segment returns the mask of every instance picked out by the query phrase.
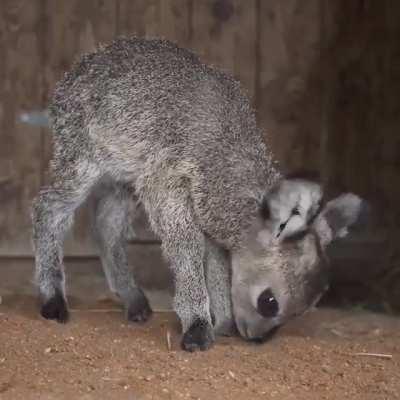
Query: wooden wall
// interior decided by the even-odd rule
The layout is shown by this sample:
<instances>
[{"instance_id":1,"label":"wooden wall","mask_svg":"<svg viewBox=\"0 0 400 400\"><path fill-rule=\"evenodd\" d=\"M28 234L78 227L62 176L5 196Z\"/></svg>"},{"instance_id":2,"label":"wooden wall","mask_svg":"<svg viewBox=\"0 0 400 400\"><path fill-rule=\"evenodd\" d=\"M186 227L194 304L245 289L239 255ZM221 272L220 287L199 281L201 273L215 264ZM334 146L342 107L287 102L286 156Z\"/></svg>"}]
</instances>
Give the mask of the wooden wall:
<instances>
[{"instance_id":1,"label":"wooden wall","mask_svg":"<svg viewBox=\"0 0 400 400\"><path fill-rule=\"evenodd\" d=\"M319 101L307 91L309 66L318 57L319 25L317 0L300 1L258 0L15 0L1 0L0 5L0 24L2 61L0 65L0 201L0 255L31 255L29 212L32 198L47 180L46 169L51 153L51 137L48 129L22 124L17 120L22 112L44 109L55 83L80 54L93 50L98 42L107 42L119 35L163 36L195 50L202 55L203 59L233 73L242 82L260 112L260 123L270 131L270 141L283 165L289 167L303 165L304 151L314 144L303 145L303 137L311 137L317 129ZM72 235L67 241L66 254L82 255L94 253L89 234L87 213L83 211L77 219ZM303 112L314 115L312 119L305 117Z\"/></svg>"},{"instance_id":2,"label":"wooden wall","mask_svg":"<svg viewBox=\"0 0 400 400\"><path fill-rule=\"evenodd\" d=\"M400 246L394 234L400 225L400 177L399 65L400 5L393 0L376 1L372 0L337 1L323 0L23 0L0 0L0 195L0 256L31 255L29 210L32 198L47 180L46 169L51 152L50 130L18 123L20 112L44 109L55 83L78 55L91 50L100 42L106 42L119 35L163 36L195 50L207 61L233 73L243 84L253 100L261 126L284 171L303 169L319 170L332 193L342 188L355 191L370 200L381 212L380 227L384 231L379 240L389 241L392 250L385 253L385 264L398 263ZM65 252L70 255L95 254L89 235L87 214L84 210L78 218ZM147 232L140 237L152 238Z\"/></svg>"},{"instance_id":3,"label":"wooden wall","mask_svg":"<svg viewBox=\"0 0 400 400\"><path fill-rule=\"evenodd\" d=\"M335 268L337 287L344 283L361 282L372 297L379 298L390 308L400 310L400 100L400 3L393 0L376 1L372 0L356 1L324 1L323 22L324 45L319 70L324 71L324 108L320 143L321 167L327 189L331 194L343 190L351 190L368 199L372 206L375 216L370 230L361 235L357 241L338 252Z\"/></svg>"}]
</instances>

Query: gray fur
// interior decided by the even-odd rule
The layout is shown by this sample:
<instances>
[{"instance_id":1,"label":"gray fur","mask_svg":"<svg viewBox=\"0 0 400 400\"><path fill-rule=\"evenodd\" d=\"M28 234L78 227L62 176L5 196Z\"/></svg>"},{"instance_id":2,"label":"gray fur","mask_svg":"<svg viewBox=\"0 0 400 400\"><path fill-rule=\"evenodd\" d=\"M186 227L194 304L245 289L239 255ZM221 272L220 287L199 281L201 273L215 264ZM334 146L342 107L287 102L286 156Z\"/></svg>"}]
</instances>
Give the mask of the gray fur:
<instances>
[{"instance_id":1,"label":"gray fur","mask_svg":"<svg viewBox=\"0 0 400 400\"><path fill-rule=\"evenodd\" d=\"M105 182L94 191L97 199L95 206L93 230L99 249L102 264L110 290L118 296L124 304L128 320L135 321L139 321L146 320L151 313L149 305L142 291L135 284L133 277L129 268L127 256L125 248L127 240L130 234L130 219L132 212L133 193L129 186L112 182ZM137 311L137 305L139 301L144 308Z\"/></svg>"},{"instance_id":2,"label":"gray fur","mask_svg":"<svg viewBox=\"0 0 400 400\"><path fill-rule=\"evenodd\" d=\"M304 229L291 236L283 235L276 236L276 229L270 225L270 221L258 225L248 237L247 241L241 249L235 251L232 255L232 290L233 308L237 327L242 336L249 339L257 339L263 337L274 328L280 326L290 319L305 312L317 302L328 286L329 276L329 264L325 252L327 245L338 237L344 237L347 233L347 229L357 221L361 214L365 205L364 201L354 194L348 193L342 195L326 204L323 209L316 213ZM262 292L267 289L271 290L279 307L279 312L275 316L268 318L261 316L258 310L258 299ZM282 202L281 207L286 208L290 195ZM281 210L280 215L286 211Z\"/></svg>"},{"instance_id":3,"label":"gray fur","mask_svg":"<svg viewBox=\"0 0 400 400\"><path fill-rule=\"evenodd\" d=\"M162 241L163 251L174 273L176 290L174 305L182 323L184 335L183 346L190 350L196 350L196 338L206 338L210 343L200 343L198 348L207 349L213 340L209 300L203 263L207 257L210 265L218 265L218 246L230 252L240 247L258 214L263 196L280 176L257 128L253 111L238 82L231 77L204 64L192 53L165 40L117 39L111 44L81 58L57 85L50 107L50 112L54 141L54 154L51 166L53 182L49 188L42 189L34 204L33 217L37 283L45 307L58 290L65 299L65 280L62 263L62 246L64 235L71 225L76 208L83 203L93 188L114 182L116 190L104 191L104 199L100 199L96 223L102 258L111 289L119 294L128 309L135 302L141 305L135 308L141 320L147 318L146 300L131 278L127 276L126 259L121 243L125 230L120 223L126 216L126 200L121 195L121 188L133 193L143 203L153 229ZM228 280L225 269L220 279L216 269L211 268L207 276L216 276L208 284L219 291L219 282L225 282L224 296ZM229 296L212 300L216 308L229 312ZM120 211L112 204L111 198L119 204Z\"/></svg>"},{"instance_id":4,"label":"gray fur","mask_svg":"<svg viewBox=\"0 0 400 400\"><path fill-rule=\"evenodd\" d=\"M129 232L129 205L133 198L143 204L152 228L162 241L163 252L174 273L176 290L174 304L184 332L182 347L188 351L209 349L216 333L231 333L234 318L243 337L256 338L308 307L313 299L322 292L324 276L318 242L326 243L334 237L332 232L337 206L313 221L321 196L320 188L310 182L282 180L256 126L254 114L247 98L233 78L205 65L193 54L166 41L131 38L118 40L94 53L82 57L56 87L50 110L54 141L54 154L51 166L53 181L51 187L42 189L34 204L33 215L36 276L42 303L42 316L65 322L68 317L62 247L65 234L72 224L75 210L94 190L97 200L94 214L94 228L105 273L111 290L121 297L129 320L145 321L151 313L146 297L129 274L125 245ZM279 321L261 318L254 306L254 295L270 287L283 305ZM284 241L297 233L307 230L312 220L315 229L299 241L287 245ZM261 210L266 202L271 211L268 220L263 220ZM339 223L344 233L346 217ZM216 320L213 330L210 310ZM232 298L230 263L232 258ZM348 207L342 202L342 210Z\"/></svg>"},{"instance_id":5,"label":"gray fur","mask_svg":"<svg viewBox=\"0 0 400 400\"><path fill-rule=\"evenodd\" d=\"M281 240L305 229L309 223L319 210L322 200L322 188L317 182L309 181L302 179L283 179L276 184L266 195L264 201L264 207L268 207L269 215L266 219L266 224L273 235L280 238Z\"/></svg>"},{"instance_id":6,"label":"gray fur","mask_svg":"<svg viewBox=\"0 0 400 400\"><path fill-rule=\"evenodd\" d=\"M230 256L229 252L208 238L207 243L205 267L207 288L210 299L210 308L214 318L214 328L216 333L220 335L231 335L235 330L234 316L232 312L231 289L231 275Z\"/></svg>"}]
</instances>

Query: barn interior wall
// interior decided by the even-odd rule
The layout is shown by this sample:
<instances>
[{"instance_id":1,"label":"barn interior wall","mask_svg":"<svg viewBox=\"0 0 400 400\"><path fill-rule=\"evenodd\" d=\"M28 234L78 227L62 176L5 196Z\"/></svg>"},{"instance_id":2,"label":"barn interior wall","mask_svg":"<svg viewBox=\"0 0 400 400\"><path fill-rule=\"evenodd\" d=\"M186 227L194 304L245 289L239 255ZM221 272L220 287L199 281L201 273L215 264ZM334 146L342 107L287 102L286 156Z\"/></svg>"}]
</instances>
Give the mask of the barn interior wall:
<instances>
[{"instance_id":1,"label":"barn interior wall","mask_svg":"<svg viewBox=\"0 0 400 400\"><path fill-rule=\"evenodd\" d=\"M30 205L40 186L48 182L47 165L51 155L51 135L49 129L20 123L19 118L22 112L45 109L55 83L70 66L79 54L93 50L99 42L107 42L119 35L163 36L198 52L204 60L233 73L242 83L253 101L259 122L273 151L285 172L302 169L319 171L328 191L333 194L343 190L354 191L370 201L376 214L373 227L350 238L351 247L341 243L332 251L337 282L378 281L393 305L400 288L399 260L400 192L399 178L400 162L399 106L400 72L399 66L400 4L390 0L378 2L371 0L344 1L312 0L84 0L3 0L0 5L0 47L2 58L0 67L0 257L31 256ZM90 237L89 206L80 211L66 245L66 254L70 256L94 256L96 252ZM143 251L142 242L155 239L143 224L131 252Z\"/></svg>"}]
</instances>

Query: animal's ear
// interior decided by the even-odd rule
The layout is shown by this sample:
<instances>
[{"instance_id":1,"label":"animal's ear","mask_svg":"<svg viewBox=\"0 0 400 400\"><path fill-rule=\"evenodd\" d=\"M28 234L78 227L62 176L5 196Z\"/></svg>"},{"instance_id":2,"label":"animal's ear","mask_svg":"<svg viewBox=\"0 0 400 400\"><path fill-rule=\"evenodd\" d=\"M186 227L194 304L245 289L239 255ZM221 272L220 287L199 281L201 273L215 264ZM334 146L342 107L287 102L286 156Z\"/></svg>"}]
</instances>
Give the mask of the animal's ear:
<instances>
[{"instance_id":1,"label":"animal's ear","mask_svg":"<svg viewBox=\"0 0 400 400\"><path fill-rule=\"evenodd\" d=\"M324 207L313 223L314 228L321 240L321 244L325 246L337 238L346 236L348 232L348 228L368 218L370 208L367 202L356 195L351 193L345 193L328 202Z\"/></svg>"},{"instance_id":2,"label":"animal's ear","mask_svg":"<svg viewBox=\"0 0 400 400\"><path fill-rule=\"evenodd\" d=\"M297 176L293 177L291 176L288 178L286 177L277 183L265 193L262 201L260 205L260 216L265 221L271 219L281 218L288 220L293 215L301 214L303 220L308 223L319 210L322 199L322 186L316 181L308 180Z\"/></svg>"}]
</instances>

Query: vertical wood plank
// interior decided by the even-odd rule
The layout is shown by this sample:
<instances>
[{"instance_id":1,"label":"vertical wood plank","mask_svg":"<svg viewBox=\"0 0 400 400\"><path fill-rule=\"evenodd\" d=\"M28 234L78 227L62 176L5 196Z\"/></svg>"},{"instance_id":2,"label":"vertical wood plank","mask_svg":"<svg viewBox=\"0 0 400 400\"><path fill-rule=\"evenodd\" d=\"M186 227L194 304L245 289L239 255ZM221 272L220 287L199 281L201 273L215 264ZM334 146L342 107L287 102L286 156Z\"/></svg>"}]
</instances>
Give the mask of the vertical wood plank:
<instances>
[{"instance_id":1,"label":"vertical wood plank","mask_svg":"<svg viewBox=\"0 0 400 400\"><path fill-rule=\"evenodd\" d=\"M398 24L400 13L399 2L350 2L343 0L334 2L323 0L324 10L323 14L325 35L324 54L326 61L326 75L329 79L329 101L326 106L325 134L322 158L326 192L330 197L344 191L353 191L369 201L375 216L367 228L350 236L354 242L358 241L361 251L353 250L343 258L340 243L332 248L339 251L337 259L331 257L332 268L338 281L354 285L361 280L363 288L368 287L393 309L399 310L400 275L398 269L400 258L400 187L399 183L400 171L400 108L398 98L400 88L399 69L400 61L399 42L400 28ZM343 294L339 286L338 295Z\"/></svg>"},{"instance_id":2,"label":"vertical wood plank","mask_svg":"<svg viewBox=\"0 0 400 400\"><path fill-rule=\"evenodd\" d=\"M117 31L118 35L128 36L135 35L142 37L154 37L159 35L160 27L159 23L160 19L160 7L159 0L118 0Z\"/></svg>"},{"instance_id":3,"label":"vertical wood plank","mask_svg":"<svg viewBox=\"0 0 400 400\"><path fill-rule=\"evenodd\" d=\"M111 41L116 35L117 5L116 1L89 0L81 1L77 0L59 1L47 0L45 10L47 22L45 82L47 103L55 84L70 67L73 61L83 53L94 50L98 44ZM90 216L87 208L91 206L90 201L88 205L79 210L73 229L66 241L65 250L65 255L90 255L96 252L91 239L90 228ZM46 167L52 153L51 134L49 130L46 137L45 153ZM49 181L47 175L45 181Z\"/></svg>"},{"instance_id":4,"label":"vertical wood plank","mask_svg":"<svg viewBox=\"0 0 400 400\"><path fill-rule=\"evenodd\" d=\"M319 142L321 123L320 117L321 113L320 66L320 10L319 0L310 0L305 2L300 0L288 0L284 2L277 0L261 0L259 4L258 14L260 23L259 40L259 85L257 94L260 120L268 136L268 140L284 170L309 169L319 169Z\"/></svg>"},{"instance_id":5,"label":"vertical wood plank","mask_svg":"<svg viewBox=\"0 0 400 400\"><path fill-rule=\"evenodd\" d=\"M0 25L1 35L0 46L2 57L0 65L0 197L1 204L0 219L0 255L24 255L31 254L31 225L30 212L32 198L37 194L40 184L41 168L42 164L41 153L41 129L19 123L18 118L21 112L42 108L43 74L42 44L43 38L40 26L42 22L41 1L23 0L3 0L0 9Z\"/></svg>"},{"instance_id":6,"label":"vertical wood plank","mask_svg":"<svg viewBox=\"0 0 400 400\"><path fill-rule=\"evenodd\" d=\"M192 0L159 0L159 4L160 10L159 14L160 18L160 35L165 38L173 41L184 47L190 47L191 32Z\"/></svg>"},{"instance_id":7,"label":"vertical wood plank","mask_svg":"<svg viewBox=\"0 0 400 400\"><path fill-rule=\"evenodd\" d=\"M396 67L399 63L398 42L399 28L393 28L389 22L400 15L400 7L391 7L390 12L376 3L355 4L342 1L339 7L326 0L326 13L334 19L329 29L335 33L330 35L331 44L327 46L326 57L331 67L332 93L328 120L329 130L324 152L325 158L325 170L327 186L333 189L342 187L349 190L353 190L375 201L388 211L387 218L393 222L393 214L399 215L395 211L400 199L400 190L394 178L398 173L399 145L399 137L396 126L400 125L398 99L399 84Z\"/></svg>"},{"instance_id":8,"label":"vertical wood plank","mask_svg":"<svg viewBox=\"0 0 400 400\"><path fill-rule=\"evenodd\" d=\"M143 37L162 37L175 42L182 46L188 46L190 41L190 28L191 8L192 0L119 0L118 13L118 27L117 25L118 34L128 36L135 35Z\"/></svg>"},{"instance_id":9,"label":"vertical wood plank","mask_svg":"<svg viewBox=\"0 0 400 400\"><path fill-rule=\"evenodd\" d=\"M243 1L239 0L205 0L193 2L192 21L192 36L191 45L206 61L224 69L237 77L252 98L255 92L256 73L256 66L255 62L256 56L256 0Z\"/></svg>"}]
</instances>

